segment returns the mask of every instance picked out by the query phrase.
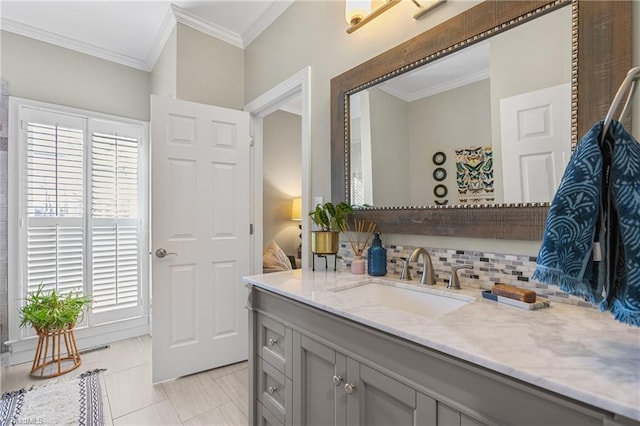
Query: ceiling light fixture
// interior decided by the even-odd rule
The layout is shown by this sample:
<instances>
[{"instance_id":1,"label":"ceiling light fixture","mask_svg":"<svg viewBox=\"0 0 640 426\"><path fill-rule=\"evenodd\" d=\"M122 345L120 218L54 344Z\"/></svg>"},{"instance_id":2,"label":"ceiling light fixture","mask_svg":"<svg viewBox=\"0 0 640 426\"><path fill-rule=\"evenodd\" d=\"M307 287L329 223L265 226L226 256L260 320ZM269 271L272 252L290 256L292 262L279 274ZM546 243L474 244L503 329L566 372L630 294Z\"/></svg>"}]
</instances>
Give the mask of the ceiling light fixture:
<instances>
[{"instance_id":1,"label":"ceiling light fixture","mask_svg":"<svg viewBox=\"0 0 640 426\"><path fill-rule=\"evenodd\" d=\"M439 0L423 2L422 4L417 0L412 0L413 2L420 10L414 14L413 18L417 20L421 18L428 13L432 11L447 2L447 0Z\"/></svg>"},{"instance_id":2,"label":"ceiling light fixture","mask_svg":"<svg viewBox=\"0 0 640 426\"><path fill-rule=\"evenodd\" d=\"M401 0L387 0L379 7L372 11L371 8L371 0L346 0L345 5L346 7L345 12L347 23L351 26L345 31L350 34L375 18L393 6L401 2Z\"/></svg>"}]
</instances>

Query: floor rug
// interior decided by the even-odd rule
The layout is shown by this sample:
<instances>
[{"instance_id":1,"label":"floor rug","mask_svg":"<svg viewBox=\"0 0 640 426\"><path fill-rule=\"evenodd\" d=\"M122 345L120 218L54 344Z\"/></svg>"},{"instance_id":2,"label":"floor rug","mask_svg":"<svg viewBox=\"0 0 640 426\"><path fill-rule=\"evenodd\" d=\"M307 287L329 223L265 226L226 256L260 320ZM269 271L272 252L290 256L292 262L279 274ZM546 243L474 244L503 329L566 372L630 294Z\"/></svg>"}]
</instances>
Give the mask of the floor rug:
<instances>
[{"instance_id":1,"label":"floor rug","mask_svg":"<svg viewBox=\"0 0 640 426\"><path fill-rule=\"evenodd\" d=\"M77 377L66 379L58 379L41 386L34 386L28 390L24 388L19 390L3 394L0 401L0 425L23 425L27 424L42 425L69 425L100 426L104 424L100 378L100 372L105 370L89 370Z\"/></svg>"}]
</instances>

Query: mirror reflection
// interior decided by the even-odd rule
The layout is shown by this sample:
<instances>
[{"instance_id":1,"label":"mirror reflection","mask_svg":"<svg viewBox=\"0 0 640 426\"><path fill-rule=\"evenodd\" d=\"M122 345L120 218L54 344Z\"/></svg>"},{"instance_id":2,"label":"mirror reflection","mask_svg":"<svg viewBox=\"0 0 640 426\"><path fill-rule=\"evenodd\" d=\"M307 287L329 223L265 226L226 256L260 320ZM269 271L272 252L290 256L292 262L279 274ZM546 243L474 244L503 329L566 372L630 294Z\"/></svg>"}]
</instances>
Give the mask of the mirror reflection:
<instances>
[{"instance_id":1,"label":"mirror reflection","mask_svg":"<svg viewBox=\"0 0 640 426\"><path fill-rule=\"evenodd\" d=\"M571 7L563 7L412 71L351 95L349 99L350 135L350 172L351 204L379 207L466 204L482 204L551 201L571 152Z\"/></svg>"}]
</instances>

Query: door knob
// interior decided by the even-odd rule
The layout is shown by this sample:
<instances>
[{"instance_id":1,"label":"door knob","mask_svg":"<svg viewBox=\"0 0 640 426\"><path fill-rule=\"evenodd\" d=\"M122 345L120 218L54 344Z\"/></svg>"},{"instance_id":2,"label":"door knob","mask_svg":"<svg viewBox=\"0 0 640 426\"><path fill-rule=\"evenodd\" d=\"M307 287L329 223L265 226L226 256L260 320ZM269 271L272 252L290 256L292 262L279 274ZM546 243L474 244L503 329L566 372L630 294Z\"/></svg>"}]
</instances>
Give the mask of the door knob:
<instances>
[{"instance_id":1,"label":"door knob","mask_svg":"<svg viewBox=\"0 0 640 426\"><path fill-rule=\"evenodd\" d=\"M356 387L356 385L348 383L344 386L345 391L347 394L351 394L355 391Z\"/></svg>"},{"instance_id":2,"label":"door knob","mask_svg":"<svg viewBox=\"0 0 640 426\"><path fill-rule=\"evenodd\" d=\"M334 375L332 380L335 386L339 386L343 381L343 377L338 375Z\"/></svg>"},{"instance_id":3,"label":"door knob","mask_svg":"<svg viewBox=\"0 0 640 426\"><path fill-rule=\"evenodd\" d=\"M160 248L156 250L155 255L159 258L163 258L169 255L177 255L177 253L173 252L167 252L164 248Z\"/></svg>"}]
</instances>

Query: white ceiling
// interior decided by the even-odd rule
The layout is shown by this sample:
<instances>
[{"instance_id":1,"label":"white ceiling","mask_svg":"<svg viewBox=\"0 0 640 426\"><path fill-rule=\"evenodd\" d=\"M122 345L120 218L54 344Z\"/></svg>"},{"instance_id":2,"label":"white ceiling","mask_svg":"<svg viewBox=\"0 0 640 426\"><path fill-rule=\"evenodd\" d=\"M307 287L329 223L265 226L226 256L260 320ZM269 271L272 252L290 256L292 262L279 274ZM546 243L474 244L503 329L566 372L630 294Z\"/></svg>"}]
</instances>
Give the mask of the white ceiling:
<instances>
[{"instance_id":1,"label":"white ceiling","mask_svg":"<svg viewBox=\"0 0 640 426\"><path fill-rule=\"evenodd\" d=\"M1 29L147 71L151 70L176 22L183 23L240 48L244 48L272 23L292 4L294 0L235 0L179 1L174 2L147 0L130 1L124 0L96 1L57 1L1 0L0 5Z\"/></svg>"}]
</instances>

